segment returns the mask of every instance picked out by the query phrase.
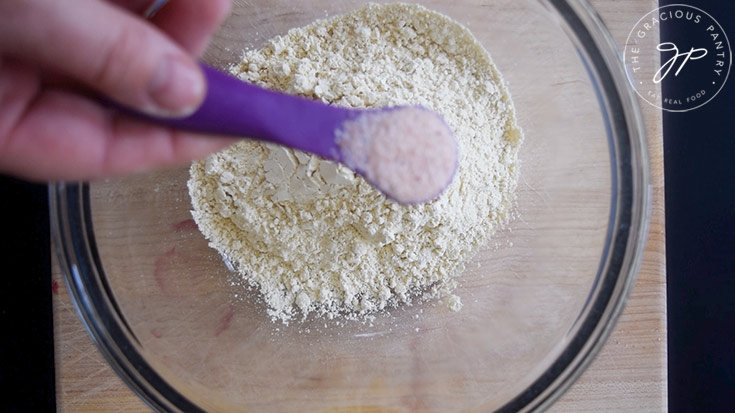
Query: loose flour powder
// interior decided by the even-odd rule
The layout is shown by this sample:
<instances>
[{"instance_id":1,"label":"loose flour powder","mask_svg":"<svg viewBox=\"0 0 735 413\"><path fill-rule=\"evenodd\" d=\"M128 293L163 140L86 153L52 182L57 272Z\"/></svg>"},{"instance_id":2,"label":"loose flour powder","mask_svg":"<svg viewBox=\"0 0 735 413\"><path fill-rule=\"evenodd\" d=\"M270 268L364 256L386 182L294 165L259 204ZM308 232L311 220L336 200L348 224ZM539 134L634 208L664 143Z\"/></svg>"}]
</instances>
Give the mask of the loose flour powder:
<instances>
[{"instance_id":1,"label":"loose flour powder","mask_svg":"<svg viewBox=\"0 0 735 413\"><path fill-rule=\"evenodd\" d=\"M341 165L305 153L263 143L243 141L191 165L189 185L194 218L209 244L231 260L245 281L259 290L272 318L286 322L300 315L361 317L412 300L450 295L466 262L507 219L514 196L518 171L517 153L522 139L508 92L488 54L463 26L443 15L417 5L396 4L370 5L356 11L316 22L270 40L262 49L245 53L242 63L232 69L244 81L340 106L361 108L419 104L440 113L455 133L460 156L459 167L452 183L438 199L426 204L404 206L387 199L364 180ZM451 295L447 306L456 312L462 306L460 298Z\"/></svg>"}]
</instances>

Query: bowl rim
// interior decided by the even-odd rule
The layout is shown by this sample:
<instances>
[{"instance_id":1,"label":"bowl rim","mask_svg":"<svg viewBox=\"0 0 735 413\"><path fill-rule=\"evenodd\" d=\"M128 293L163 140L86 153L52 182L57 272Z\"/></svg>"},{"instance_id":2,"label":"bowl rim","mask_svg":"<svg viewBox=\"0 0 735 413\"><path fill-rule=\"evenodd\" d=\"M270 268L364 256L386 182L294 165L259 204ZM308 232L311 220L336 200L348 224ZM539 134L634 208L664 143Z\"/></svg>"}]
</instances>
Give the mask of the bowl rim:
<instances>
[{"instance_id":1,"label":"bowl rim","mask_svg":"<svg viewBox=\"0 0 735 413\"><path fill-rule=\"evenodd\" d=\"M597 81L593 83L603 114L610 147L612 187L611 208L609 226L599 270L584 308L567 338L568 344L559 356L526 390L504 405L498 412L539 411L547 409L577 380L597 355L613 330L622 312L638 273L647 239L651 205L650 167L645 129L638 100L630 84L614 39L596 11L586 0L540 0L555 9L563 19L563 27L575 45L590 77ZM600 306L604 301L608 305Z\"/></svg>"},{"instance_id":2,"label":"bowl rim","mask_svg":"<svg viewBox=\"0 0 735 413\"><path fill-rule=\"evenodd\" d=\"M610 150L612 190L609 225L599 269L586 304L567 336L567 344L556 359L534 381L497 411L502 412L542 410L547 408L571 386L599 352L615 325L635 280L642 257L647 234L651 192L646 139L638 101L628 81L614 41L594 9L584 0L539 0L543 5L553 9L561 18L560 24L574 44L595 86L605 123ZM52 237L64 279L80 319L99 350L119 377L152 408L161 411L200 412L204 410L188 399L160 376L139 351L141 344L126 321L105 278L93 232L88 183L58 183L49 184L50 213Z\"/></svg>"}]
</instances>

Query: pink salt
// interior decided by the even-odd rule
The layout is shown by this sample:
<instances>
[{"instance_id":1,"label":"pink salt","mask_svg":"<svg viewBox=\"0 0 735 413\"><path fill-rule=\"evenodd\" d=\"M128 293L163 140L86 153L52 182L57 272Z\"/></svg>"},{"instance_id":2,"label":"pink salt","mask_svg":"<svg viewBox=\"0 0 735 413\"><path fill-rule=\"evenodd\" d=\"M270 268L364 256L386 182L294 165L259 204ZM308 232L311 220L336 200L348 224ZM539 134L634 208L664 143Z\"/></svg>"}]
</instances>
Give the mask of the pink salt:
<instances>
[{"instance_id":1,"label":"pink salt","mask_svg":"<svg viewBox=\"0 0 735 413\"><path fill-rule=\"evenodd\" d=\"M438 196L451 181L457 167L457 148L453 133L438 114L420 107L401 107L398 108L365 113L354 119L344 123L337 135L337 143L341 151L343 161L347 166L361 174L372 184L377 187L388 196L401 203L410 204L429 201Z\"/></svg>"}]
</instances>

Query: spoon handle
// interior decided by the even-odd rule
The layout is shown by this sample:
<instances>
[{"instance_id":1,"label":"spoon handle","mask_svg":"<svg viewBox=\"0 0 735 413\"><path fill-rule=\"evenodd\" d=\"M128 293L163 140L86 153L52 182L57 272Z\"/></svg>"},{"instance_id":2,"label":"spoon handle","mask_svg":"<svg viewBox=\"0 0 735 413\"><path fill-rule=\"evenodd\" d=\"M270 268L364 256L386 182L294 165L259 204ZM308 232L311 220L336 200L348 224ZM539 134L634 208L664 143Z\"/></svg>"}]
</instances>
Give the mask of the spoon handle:
<instances>
[{"instance_id":1,"label":"spoon handle","mask_svg":"<svg viewBox=\"0 0 735 413\"><path fill-rule=\"evenodd\" d=\"M125 107L124 112L160 125L197 132L254 139L267 141L302 150L339 161L339 151L335 141L335 130L346 120L358 115L359 111L336 107L312 100L276 92L248 83L200 63L207 82L207 92L202 105L191 115L181 118L158 117L140 113Z\"/></svg>"}]
</instances>

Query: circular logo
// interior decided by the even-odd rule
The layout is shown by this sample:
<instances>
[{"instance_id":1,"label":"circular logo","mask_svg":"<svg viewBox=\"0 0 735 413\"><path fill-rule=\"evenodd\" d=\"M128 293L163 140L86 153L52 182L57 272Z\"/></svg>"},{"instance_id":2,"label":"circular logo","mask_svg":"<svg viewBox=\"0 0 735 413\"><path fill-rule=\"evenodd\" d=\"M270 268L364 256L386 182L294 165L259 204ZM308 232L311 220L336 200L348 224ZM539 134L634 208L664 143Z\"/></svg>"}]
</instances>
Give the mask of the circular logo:
<instances>
[{"instance_id":1,"label":"circular logo","mask_svg":"<svg viewBox=\"0 0 735 413\"><path fill-rule=\"evenodd\" d=\"M712 16L700 9L688 5L678 4L660 7L648 13L639 20L629 34L624 51L624 60L630 81L637 93L649 103L663 110L674 112L683 112L701 107L715 97L723 87L728 77L732 61L730 44L725 32L720 25Z\"/></svg>"}]
</instances>

